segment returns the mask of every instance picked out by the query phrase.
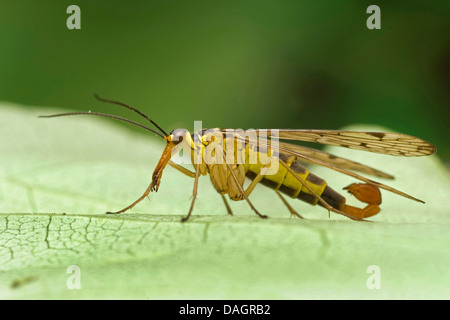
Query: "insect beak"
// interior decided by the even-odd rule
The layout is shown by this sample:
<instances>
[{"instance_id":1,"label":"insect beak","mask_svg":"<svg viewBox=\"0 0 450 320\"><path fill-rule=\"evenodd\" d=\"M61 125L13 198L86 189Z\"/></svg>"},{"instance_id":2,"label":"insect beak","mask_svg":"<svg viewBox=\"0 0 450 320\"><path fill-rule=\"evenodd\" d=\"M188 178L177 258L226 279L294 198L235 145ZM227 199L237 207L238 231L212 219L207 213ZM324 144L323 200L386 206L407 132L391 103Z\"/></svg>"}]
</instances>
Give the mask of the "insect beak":
<instances>
[{"instance_id":1,"label":"insect beak","mask_svg":"<svg viewBox=\"0 0 450 320\"><path fill-rule=\"evenodd\" d=\"M175 146L175 144L170 140L170 136L167 136L169 137L164 139L168 142L159 161L153 173L152 178L152 186L151 190L156 192L158 190L162 175L164 169L170 160L172 155L172 151Z\"/></svg>"}]
</instances>

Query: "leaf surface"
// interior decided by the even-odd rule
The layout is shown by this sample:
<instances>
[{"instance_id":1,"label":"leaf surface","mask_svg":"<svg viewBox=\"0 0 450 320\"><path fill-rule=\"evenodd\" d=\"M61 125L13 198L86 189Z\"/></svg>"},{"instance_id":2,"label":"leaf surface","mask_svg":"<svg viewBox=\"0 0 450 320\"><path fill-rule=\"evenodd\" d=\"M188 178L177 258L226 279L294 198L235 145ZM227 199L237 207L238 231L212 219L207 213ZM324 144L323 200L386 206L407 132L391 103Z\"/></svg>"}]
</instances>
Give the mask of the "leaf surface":
<instances>
[{"instance_id":1,"label":"leaf surface","mask_svg":"<svg viewBox=\"0 0 450 320\"><path fill-rule=\"evenodd\" d=\"M450 263L449 202L450 186L448 174L438 157L400 158L332 147L328 151L372 166L397 176L395 181L381 181L426 201L425 205L383 191L382 212L368 222L355 222L333 214L329 218L326 210L293 200L289 201L307 220L290 218L289 213L273 191L259 185L250 198L256 207L271 218L265 220L257 218L244 201L231 203L235 216L228 216L219 195L214 191L208 177L201 177L198 197L192 218L188 223L179 223L189 208L193 180L170 168L165 170L159 191L124 215L105 215L106 211L121 209L139 197L147 186L165 143L157 136L139 135L111 121L89 117L76 117L64 119L38 119L36 115L54 113L62 110L24 108L3 102L0 109L0 299L104 299L108 298L167 299L245 299L356 298L360 299L449 298ZM311 171L323 178L338 191L355 180L322 167L312 167ZM70 289L70 267L79 266L81 289ZM380 289L370 289L373 274L369 266L378 266L380 273ZM354 198L349 197L349 203L359 205Z\"/></svg>"}]
</instances>

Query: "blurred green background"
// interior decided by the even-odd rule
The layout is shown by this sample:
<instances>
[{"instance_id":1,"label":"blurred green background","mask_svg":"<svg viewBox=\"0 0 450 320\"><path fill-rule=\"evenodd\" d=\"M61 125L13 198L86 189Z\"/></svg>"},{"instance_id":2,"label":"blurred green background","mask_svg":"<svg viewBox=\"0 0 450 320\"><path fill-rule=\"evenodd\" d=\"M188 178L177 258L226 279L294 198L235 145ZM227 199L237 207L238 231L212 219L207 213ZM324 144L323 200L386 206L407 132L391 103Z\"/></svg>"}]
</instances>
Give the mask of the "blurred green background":
<instances>
[{"instance_id":1,"label":"blurred green background","mask_svg":"<svg viewBox=\"0 0 450 320\"><path fill-rule=\"evenodd\" d=\"M193 120L202 120L205 127L264 128L311 128L336 129L355 123L383 125L395 131L416 135L437 145L439 156L447 162L450 158L449 128L450 82L450 6L448 1L299 1L250 0L230 1L105 1L101 0L77 1L22 1L0 1L0 99L33 106L50 106L83 111L89 110L113 113L136 119L134 115L115 106L99 103L93 97L94 91L104 97L122 101L142 109L168 131L177 127L193 128ZM70 30L66 27L67 7L76 3L81 9L81 30ZM367 7L376 3L381 9L381 30L370 30L366 27Z\"/></svg>"}]
</instances>

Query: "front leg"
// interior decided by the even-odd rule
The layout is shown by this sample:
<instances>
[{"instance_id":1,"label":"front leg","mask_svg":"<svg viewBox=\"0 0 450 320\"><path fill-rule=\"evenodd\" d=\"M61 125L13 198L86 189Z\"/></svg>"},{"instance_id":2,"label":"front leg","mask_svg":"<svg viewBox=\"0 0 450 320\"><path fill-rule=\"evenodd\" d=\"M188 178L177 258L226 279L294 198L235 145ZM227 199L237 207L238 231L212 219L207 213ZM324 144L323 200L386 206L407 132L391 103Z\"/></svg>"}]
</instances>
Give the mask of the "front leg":
<instances>
[{"instance_id":1,"label":"front leg","mask_svg":"<svg viewBox=\"0 0 450 320\"><path fill-rule=\"evenodd\" d=\"M179 171L188 176L195 179L196 173L189 170L180 165L175 163L171 161L170 160L168 164Z\"/></svg>"},{"instance_id":2,"label":"front leg","mask_svg":"<svg viewBox=\"0 0 450 320\"><path fill-rule=\"evenodd\" d=\"M106 212L106 214L119 214L124 212L132 208L146 197L147 197L150 192L151 192L155 185L154 181L152 181L152 182L148 187L144 193L143 195L130 205L121 210L114 212Z\"/></svg>"},{"instance_id":3,"label":"front leg","mask_svg":"<svg viewBox=\"0 0 450 320\"><path fill-rule=\"evenodd\" d=\"M190 217L192 213L195 201L197 196L198 182L199 177L200 173L200 164L202 159L202 155L199 151L198 153L197 162L195 169L196 168L194 184L193 190L192 197L191 205L187 215L183 218L182 218L181 222L186 222Z\"/></svg>"},{"instance_id":4,"label":"front leg","mask_svg":"<svg viewBox=\"0 0 450 320\"><path fill-rule=\"evenodd\" d=\"M121 210L114 212L107 212L107 214L119 214L124 212L132 208L146 197L148 196L151 191L157 191L159 187L163 171L167 164L170 160L172 151L175 146L172 142L168 142L158 163L153 173L152 177L152 181L142 196L135 201L130 205Z\"/></svg>"}]
</instances>

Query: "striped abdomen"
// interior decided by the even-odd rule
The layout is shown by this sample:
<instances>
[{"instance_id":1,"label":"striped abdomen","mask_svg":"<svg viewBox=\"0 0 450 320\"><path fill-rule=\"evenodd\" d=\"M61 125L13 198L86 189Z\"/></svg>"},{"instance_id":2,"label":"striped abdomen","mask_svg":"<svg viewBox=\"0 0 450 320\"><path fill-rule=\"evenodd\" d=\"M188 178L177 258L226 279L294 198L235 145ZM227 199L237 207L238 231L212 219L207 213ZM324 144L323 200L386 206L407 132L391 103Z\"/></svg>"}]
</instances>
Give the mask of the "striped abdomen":
<instances>
[{"instance_id":1,"label":"striped abdomen","mask_svg":"<svg viewBox=\"0 0 450 320\"><path fill-rule=\"evenodd\" d=\"M296 161L296 157L288 154L280 153L279 158L285 162L302 180L324 200L330 205L336 209L340 210L345 203L345 198L327 185L326 181L311 173L303 166ZM316 206L318 199L296 178L283 166L280 165L276 174L270 175L265 175L261 182L264 185L273 189L278 190L292 198L296 198ZM254 179L260 171L262 167L260 164L249 165L246 175L249 179Z\"/></svg>"}]
</instances>

